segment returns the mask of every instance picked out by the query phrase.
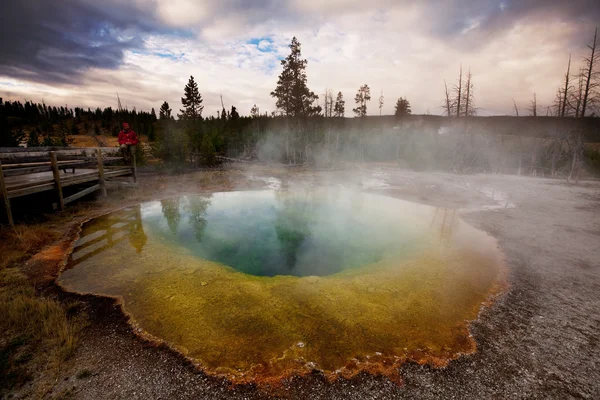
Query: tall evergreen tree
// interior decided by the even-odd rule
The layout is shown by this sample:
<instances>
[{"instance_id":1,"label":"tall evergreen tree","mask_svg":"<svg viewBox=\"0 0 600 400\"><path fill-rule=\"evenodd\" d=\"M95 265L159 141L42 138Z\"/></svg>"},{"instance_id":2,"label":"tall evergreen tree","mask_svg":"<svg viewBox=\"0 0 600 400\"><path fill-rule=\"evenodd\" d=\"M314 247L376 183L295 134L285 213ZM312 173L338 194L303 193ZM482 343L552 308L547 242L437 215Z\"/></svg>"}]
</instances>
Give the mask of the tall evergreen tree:
<instances>
[{"instance_id":1,"label":"tall evergreen tree","mask_svg":"<svg viewBox=\"0 0 600 400\"><path fill-rule=\"evenodd\" d=\"M366 83L359 88L355 97L355 102L357 105L357 107L353 109L356 117L365 117L367 114L367 107L366 103L371 100L370 93L370 89Z\"/></svg>"},{"instance_id":2,"label":"tall evergreen tree","mask_svg":"<svg viewBox=\"0 0 600 400\"><path fill-rule=\"evenodd\" d=\"M270 95L277 99L276 104L277 108L283 111L286 116L310 116L320 113L321 107L312 105L319 98L316 94L308 89L306 70L307 60L301 58L301 45L295 36L293 38L290 47L291 51L290 55L280 62L283 68L278 80L276 88Z\"/></svg>"},{"instance_id":3,"label":"tall evergreen tree","mask_svg":"<svg viewBox=\"0 0 600 400\"><path fill-rule=\"evenodd\" d=\"M345 102L343 98L342 92L340 90L337 95L334 108L334 116L337 117L344 117L345 113Z\"/></svg>"},{"instance_id":4,"label":"tall evergreen tree","mask_svg":"<svg viewBox=\"0 0 600 400\"><path fill-rule=\"evenodd\" d=\"M40 145L40 142L37 127L30 132L27 142L27 147L36 147Z\"/></svg>"},{"instance_id":5,"label":"tall evergreen tree","mask_svg":"<svg viewBox=\"0 0 600 400\"><path fill-rule=\"evenodd\" d=\"M397 101L395 107L395 114L393 114L397 117L402 117L407 116L411 114L411 108L410 104L408 100L402 97L400 97Z\"/></svg>"},{"instance_id":6,"label":"tall evergreen tree","mask_svg":"<svg viewBox=\"0 0 600 400\"><path fill-rule=\"evenodd\" d=\"M180 119L193 120L197 120L201 119L201 115L204 107L202 104L203 100L193 76L190 76L188 83L184 89L184 97L181 98L182 104L185 108L180 110L181 114L178 115Z\"/></svg>"},{"instance_id":7,"label":"tall evergreen tree","mask_svg":"<svg viewBox=\"0 0 600 400\"><path fill-rule=\"evenodd\" d=\"M168 120L172 118L171 113L172 111L170 107L169 106L168 102L165 101L161 106L159 112L159 116L160 120Z\"/></svg>"},{"instance_id":8,"label":"tall evergreen tree","mask_svg":"<svg viewBox=\"0 0 600 400\"><path fill-rule=\"evenodd\" d=\"M240 117L235 106L232 106L231 108L230 115L230 119L232 120L236 120Z\"/></svg>"}]
</instances>

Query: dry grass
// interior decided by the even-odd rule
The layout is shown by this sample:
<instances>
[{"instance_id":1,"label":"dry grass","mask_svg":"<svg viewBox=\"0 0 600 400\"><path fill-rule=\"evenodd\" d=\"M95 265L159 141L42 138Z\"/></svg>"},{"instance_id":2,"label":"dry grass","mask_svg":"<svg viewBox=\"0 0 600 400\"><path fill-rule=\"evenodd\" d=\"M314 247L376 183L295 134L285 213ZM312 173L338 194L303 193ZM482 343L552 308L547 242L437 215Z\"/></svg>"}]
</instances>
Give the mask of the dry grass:
<instances>
[{"instance_id":1,"label":"dry grass","mask_svg":"<svg viewBox=\"0 0 600 400\"><path fill-rule=\"evenodd\" d=\"M41 225L25 226L20 224L15 230L5 229L0 231L0 315L0 377L0 394L21 386L30 381L36 381L30 388L28 396L41 397L52 387L52 383L59 372L61 365L74 351L79 333L84 325L84 320L81 316L77 317L70 316L73 305L61 303L54 299L40 296L20 269L29 257L59 237L59 232L52 228Z\"/></svg>"}]
</instances>

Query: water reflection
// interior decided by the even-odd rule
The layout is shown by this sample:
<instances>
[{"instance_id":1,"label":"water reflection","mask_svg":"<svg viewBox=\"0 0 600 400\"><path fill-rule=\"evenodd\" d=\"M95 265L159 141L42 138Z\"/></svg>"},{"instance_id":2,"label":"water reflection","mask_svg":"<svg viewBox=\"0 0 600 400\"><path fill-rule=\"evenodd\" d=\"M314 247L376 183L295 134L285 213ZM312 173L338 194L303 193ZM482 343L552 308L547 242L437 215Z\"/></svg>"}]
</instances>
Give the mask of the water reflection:
<instances>
[{"instance_id":1,"label":"water reflection","mask_svg":"<svg viewBox=\"0 0 600 400\"><path fill-rule=\"evenodd\" d=\"M170 230L173 234L177 234L180 220L181 220L181 202L182 198L172 198L160 201L164 218L167 220L168 226Z\"/></svg>"},{"instance_id":2,"label":"water reflection","mask_svg":"<svg viewBox=\"0 0 600 400\"><path fill-rule=\"evenodd\" d=\"M69 266L73 267L111 248L119 243L126 237L130 246L138 253L141 253L148 239L143 228L141 209L140 205L123 209L106 216L103 224L95 224L82 231L82 235L76 243L73 251L69 258Z\"/></svg>"},{"instance_id":3,"label":"water reflection","mask_svg":"<svg viewBox=\"0 0 600 400\"><path fill-rule=\"evenodd\" d=\"M458 220L456 217L456 209L452 209L436 207L429 228L430 233L439 237L439 244L448 245L453 235L453 230Z\"/></svg>"},{"instance_id":4,"label":"water reflection","mask_svg":"<svg viewBox=\"0 0 600 400\"><path fill-rule=\"evenodd\" d=\"M210 198L197 196L188 198L186 205L186 210L189 215L189 223L194 233L195 237L198 242L202 241L207 224L206 214L207 210L211 203Z\"/></svg>"},{"instance_id":5,"label":"water reflection","mask_svg":"<svg viewBox=\"0 0 600 400\"><path fill-rule=\"evenodd\" d=\"M303 198L299 199L281 193L277 195L278 206L276 210L276 216L274 224L279 245L283 254L284 262L290 272L297 263L299 254L301 247L312 233L315 216L314 209L310 206L314 205L308 199L309 193L305 192Z\"/></svg>"}]
</instances>

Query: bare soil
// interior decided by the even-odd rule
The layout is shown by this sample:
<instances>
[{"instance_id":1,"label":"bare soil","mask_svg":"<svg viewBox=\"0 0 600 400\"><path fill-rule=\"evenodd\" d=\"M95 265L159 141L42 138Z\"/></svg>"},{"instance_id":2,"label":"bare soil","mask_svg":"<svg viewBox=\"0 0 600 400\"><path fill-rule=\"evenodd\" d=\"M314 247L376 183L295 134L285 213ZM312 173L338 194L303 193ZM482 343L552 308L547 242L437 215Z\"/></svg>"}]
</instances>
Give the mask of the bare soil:
<instances>
[{"instance_id":1,"label":"bare soil","mask_svg":"<svg viewBox=\"0 0 600 400\"><path fill-rule=\"evenodd\" d=\"M83 219L132 203L180 194L207 191L236 190L296 184L337 184L440 207L457 208L468 222L496 237L505 255L509 271L510 289L488 308L484 308L470 327L478 348L476 353L451 362L448 367L441 369L408 363L400 369L405 384L399 386L384 378L362 375L355 379L327 383L319 374L288 380L268 394L252 386L232 386L226 381L206 376L182 356L162 347L146 342L135 335L119 308L112 300L60 292L50 284L57 271L56 262L30 261L25 268L38 287L67 301L78 301L78 312L86 315L89 321L73 357L62 366L60 378L47 397L86 399L255 399L281 396L294 399L397 399L407 398L440 399L600 398L600 214L600 183L590 181L574 186L558 180L499 175L464 175L408 172L389 165L370 164L344 171L319 171L263 168L241 171L201 172L179 176L142 175L139 189L131 193L111 193L112 199L73 219L64 229L66 240ZM28 397L26 386L10 394L12 398Z\"/></svg>"}]
</instances>

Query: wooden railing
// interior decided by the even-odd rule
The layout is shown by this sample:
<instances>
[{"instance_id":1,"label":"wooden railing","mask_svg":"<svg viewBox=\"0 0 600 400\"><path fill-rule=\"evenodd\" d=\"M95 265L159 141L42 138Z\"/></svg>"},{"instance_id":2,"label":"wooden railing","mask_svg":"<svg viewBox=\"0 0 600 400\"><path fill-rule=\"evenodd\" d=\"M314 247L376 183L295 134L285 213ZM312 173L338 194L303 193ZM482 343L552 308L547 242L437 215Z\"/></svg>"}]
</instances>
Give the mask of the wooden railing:
<instances>
[{"instance_id":1,"label":"wooden railing","mask_svg":"<svg viewBox=\"0 0 600 400\"><path fill-rule=\"evenodd\" d=\"M46 191L54 191L53 208L63 210L65 205L95 191L100 190L102 195L106 196L106 180L119 176L133 175L133 181L137 183L137 169L134 151L131 156L131 165L121 166L110 166L114 162L123 162L124 158L119 148L0 148L0 196L2 197L9 224L15 226L11 208L11 200L23 196ZM63 197L63 188L90 182L92 185L67 197ZM68 175L67 170L71 170L72 175ZM77 169L86 171L76 173ZM61 176L60 170L65 171Z\"/></svg>"}]
</instances>

